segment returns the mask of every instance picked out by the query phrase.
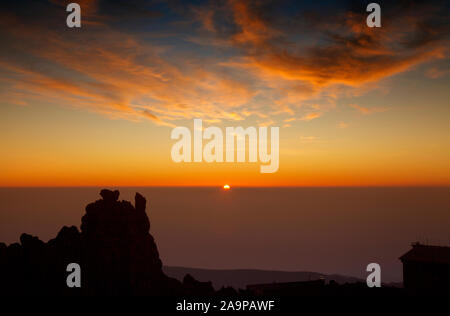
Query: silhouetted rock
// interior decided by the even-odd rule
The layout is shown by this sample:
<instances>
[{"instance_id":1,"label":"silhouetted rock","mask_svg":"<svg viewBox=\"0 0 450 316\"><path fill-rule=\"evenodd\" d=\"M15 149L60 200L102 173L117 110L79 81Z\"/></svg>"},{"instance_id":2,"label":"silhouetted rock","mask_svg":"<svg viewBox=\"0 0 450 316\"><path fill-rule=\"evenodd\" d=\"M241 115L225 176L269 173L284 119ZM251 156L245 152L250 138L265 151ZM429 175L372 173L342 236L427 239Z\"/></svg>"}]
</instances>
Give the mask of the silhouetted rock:
<instances>
[{"instance_id":1,"label":"silhouetted rock","mask_svg":"<svg viewBox=\"0 0 450 316\"><path fill-rule=\"evenodd\" d=\"M237 296L239 295L237 291L232 287L223 287L223 286L215 293L219 296L232 297Z\"/></svg>"},{"instance_id":2,"label":"silhouetted rock","mask_svg":"<svg viewBox=\"0 0 450 316\"><path fill-rule=\"evenodd\" d=\"M86 214L82 217L81 234L85 254L84 259L85 272L88 291L94 293L98 292L112 294L157 294L166 292L168 278L162 273L162 265L156 245L153 238L149 233L149 222L145 210L146 200L140 194L136 194L136 207L127 201L118 201L118 191L101 190L102 199L90 204L86 208Z\"/></svg>"},{"instance_id":3,"label":"silhouetted rock","mask_svg":"<svg viewBox=\"0 0 450 316\"><path fill-rule=\"evenodd\" d=\"M211 282L201 282L194 279L190 274L186 274L186 275L183 280L183 283L185 294L201 296L202 295L210 295L214 294L214 290Z\"/></svg>"},{"instance_id":4,"label":"silhouetted rock","mask_svg":"<svg viewBox=\"0 0 450 316\"><path fill-rule=\"evenodd\" d=\"M0 294L19 294L101 295L158 295L181 294L190 292L201 293L212 292L203 283L190 278L185 287L177 280L167 277L162 270L162 265L154 238L149 232L150 223L146 214L146 199L136 192L134 207L129 201L119 201L119 191L104 190L99 193L103 198L87 205L85 214L82 218L81 232L74 226L62 228L55 238L45 243L34 236L23 233L20 237L20 244L15 243L8 246L0 242ZM66 268L69 263L78 263L81 268L81 288L68 288L66 284L67 273Z\"/></svg>"},{"instance_id":5,"label":"silhouetted rock","mask_svg":"<svg viewBox=\"0 0 450 316\"><path fill-rule=\"evenodd\" d=\"M114 202L118 200L120 194L118 190L112 191L106 189L102 189L104 190L101 190L100 194L105 202L110 203Z\"/></svg>"}]
</instances>

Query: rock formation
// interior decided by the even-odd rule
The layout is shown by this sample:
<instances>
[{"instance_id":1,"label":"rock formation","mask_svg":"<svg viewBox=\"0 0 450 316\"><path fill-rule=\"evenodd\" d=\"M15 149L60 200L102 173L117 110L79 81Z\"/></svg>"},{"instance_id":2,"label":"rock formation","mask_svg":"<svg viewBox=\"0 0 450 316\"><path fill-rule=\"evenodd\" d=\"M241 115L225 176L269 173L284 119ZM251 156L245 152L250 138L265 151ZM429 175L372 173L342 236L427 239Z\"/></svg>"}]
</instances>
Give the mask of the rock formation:
<instances>
[{"instance_id":1,"label":"rock formation","mask_svg":"<svg viewBox=\"0 0 450 316\"><path fill-rule=\"evenodd\" d=\"M193 280L189 276L186 284L166 276L162 270L162 265L154 238L149 232L150 223L146 214L146 199L136 192L134 207L129 201L119 201L119 191L102 190L100 194L103 198L86 206L86 214L82 217L81 232L74 226L62 228L56 237L46 243L33 236L26 234L21 235L20 242L7 246L0 242L0 294L11 294L92 295L173 295L182 294L213 293L212 286ZM78 263L81 268L81 288L68 288L66 284L67 273L66 268L69 263Z\"/></svg>"}]
</instances>

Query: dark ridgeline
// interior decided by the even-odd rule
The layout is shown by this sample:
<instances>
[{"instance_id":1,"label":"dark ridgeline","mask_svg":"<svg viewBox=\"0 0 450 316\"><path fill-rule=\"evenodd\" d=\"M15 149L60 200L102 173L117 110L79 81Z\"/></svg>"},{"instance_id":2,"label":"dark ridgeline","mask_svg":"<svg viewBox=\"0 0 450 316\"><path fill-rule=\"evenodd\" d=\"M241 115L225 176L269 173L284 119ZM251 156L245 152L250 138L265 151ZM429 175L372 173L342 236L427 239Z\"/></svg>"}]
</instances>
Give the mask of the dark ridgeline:
<instances>
[{"instance_id":1,"label":"dark ridgeline","mask_svg":"<svg viewBox=\"0 0 450 316\"><path fill-rule=\"evenodd\" d=\"M172 295L195 294L212 294L214 291L210 282L198 282L188 275L182 283L163 274L162 265L154 238L149 232L150 223L145 211L146 199L136 192L134 207L129 201L118 201L119 191L101 190L102 199L86 206L86 214L82 217L81 232L74 226L62 228L57 237L45 243L38 238L27 234L21 234L20 243L15 243L8 246L0 242L0 294L18 294L41 295L45 294L70 295ZM69 274L66 270L68 263L78 263L81 268L81 288L67 288L66 279Z\"/></svg>"}]
</instances>

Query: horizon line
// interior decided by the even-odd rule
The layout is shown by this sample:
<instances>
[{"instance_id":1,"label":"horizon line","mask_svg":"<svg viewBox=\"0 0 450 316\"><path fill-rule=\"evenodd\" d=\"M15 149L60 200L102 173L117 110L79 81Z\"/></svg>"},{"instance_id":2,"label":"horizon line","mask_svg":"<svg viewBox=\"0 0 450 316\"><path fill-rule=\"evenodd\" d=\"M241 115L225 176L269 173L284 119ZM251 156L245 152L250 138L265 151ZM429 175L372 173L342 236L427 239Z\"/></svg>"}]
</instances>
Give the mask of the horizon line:
<instances>
[{"instance_id":1,"label":"horizon line","mask_svg":"<svg viewBox=\"0 0 450 316\"><path fill-rule=\"evenodd\" d=\"M434 184L400 184L392 185L386 184L384 185L230 185L232 189L243 188L450 188L450 184L444 184L440 185ZM110 188L222 188L224 184L220 184L216 185L30 185L6 186L0 185L0 189L14 189L37 188Z\"/></svg>"}]
</instances>

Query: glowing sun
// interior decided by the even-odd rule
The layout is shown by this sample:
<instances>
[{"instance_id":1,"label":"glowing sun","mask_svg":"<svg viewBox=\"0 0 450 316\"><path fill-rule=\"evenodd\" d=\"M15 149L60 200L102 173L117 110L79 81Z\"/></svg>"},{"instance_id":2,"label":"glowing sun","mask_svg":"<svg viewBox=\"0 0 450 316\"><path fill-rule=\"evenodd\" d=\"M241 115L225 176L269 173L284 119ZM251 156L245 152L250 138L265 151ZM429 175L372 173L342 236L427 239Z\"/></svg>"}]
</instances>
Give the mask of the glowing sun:
<instances>
[{"instance_id":1,"label":"glowing sun","mask_svg":"<svg viewBox=\"0 0 450 316\"><path fill-rule=\"evenodd\" d=\"M229 190L230 188L231 187L227 184L226 183L223 187L224 190Z\"/></svg>"}]
</instances>

